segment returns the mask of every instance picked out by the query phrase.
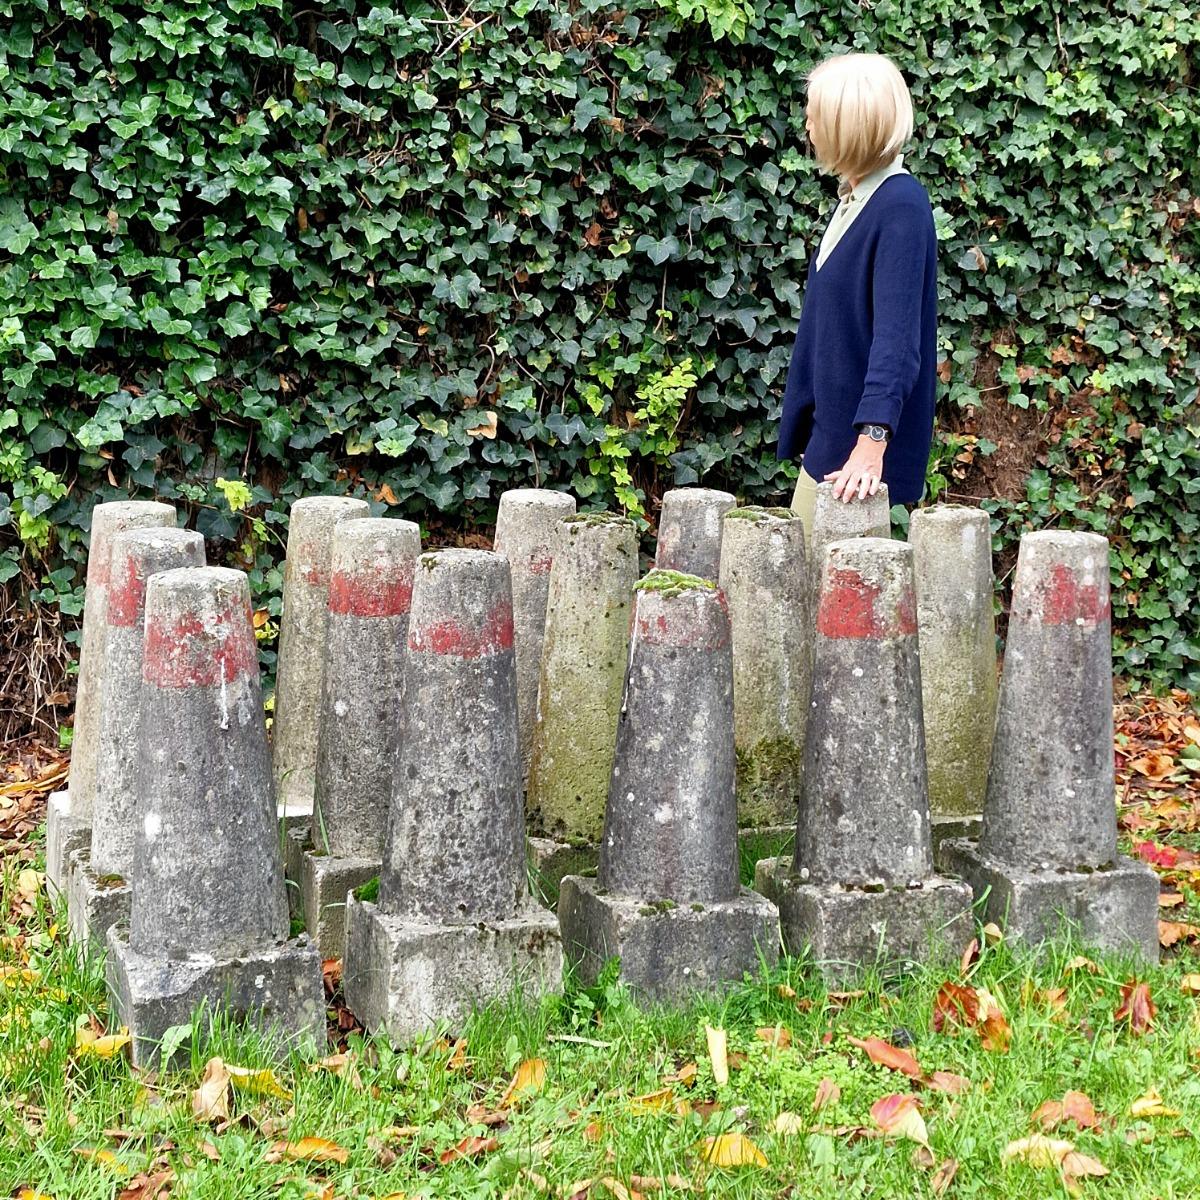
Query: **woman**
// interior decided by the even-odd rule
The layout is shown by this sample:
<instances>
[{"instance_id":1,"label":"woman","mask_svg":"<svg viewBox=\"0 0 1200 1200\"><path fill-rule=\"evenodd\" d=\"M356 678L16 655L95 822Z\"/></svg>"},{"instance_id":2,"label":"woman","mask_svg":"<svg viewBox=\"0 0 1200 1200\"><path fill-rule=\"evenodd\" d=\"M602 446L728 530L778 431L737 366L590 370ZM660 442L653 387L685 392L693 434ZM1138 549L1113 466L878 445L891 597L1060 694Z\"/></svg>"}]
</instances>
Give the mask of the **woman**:
<instances>
[{"instance_id":1,"label":"woman","mask_svg":"<svg viewBox=\"0 0 1200 1200\"><path fill-rule=\"evenodd\" d=\"M913 504L921 498L932 435L936 378L936 238L930 202L924 188L904 170L900 151L913 133L913 109L908 89L894 63L881 55L855 54L830 58L810 74L805 128L820 167L838 176L840 202L812 260L784 395L778 451L779 460L803 459L792 505L810 536L817 481L832 481L834 495L845 502L864 499L886 482L892 504Z\"/></svg>"}]
</instances>

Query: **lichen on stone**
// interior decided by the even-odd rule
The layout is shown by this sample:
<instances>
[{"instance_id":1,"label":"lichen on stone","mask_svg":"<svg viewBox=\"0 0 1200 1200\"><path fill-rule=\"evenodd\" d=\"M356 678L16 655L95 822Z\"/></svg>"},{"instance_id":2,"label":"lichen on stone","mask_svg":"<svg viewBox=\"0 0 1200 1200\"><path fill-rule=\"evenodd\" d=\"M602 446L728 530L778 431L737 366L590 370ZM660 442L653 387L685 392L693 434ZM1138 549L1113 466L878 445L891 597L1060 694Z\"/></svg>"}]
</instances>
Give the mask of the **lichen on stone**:
<instances>
[{"instance_id":1,"label":"lichen on stone","mask_svg":"<svg viewBox=\"0 0 1200 1200\"><path fill-rule=\"evenodd\" d=\"M676 571L654 568L633 586L635 591L653 592L669 597L680 595L691 590L716 590L717 584L713 581Z\"/></svg>"},{"instance_id":2,"label":"lichen on stone","mask_svg":"<svg viewBox=\"0 0 1200 1200\"><path fill-rule=\"evenodd\" d=\"M749 505L730 510L724 514L724 520L735 519L763 522L768 519L789 520L799 520L797 514L789 508Z\"/></svg>"},{"instance_id":3,"label":"lichen on stone","mask_svg":"<svg viewBox=\"0 0 1200 1200\"><path fill-rule=\"evenodd\" d=\"M562 523L571 527L585 527L611 525L622 525L631 524L628 519L620 514L609 511L579 513L562 518Z\"/></svg>"}]
</instances>

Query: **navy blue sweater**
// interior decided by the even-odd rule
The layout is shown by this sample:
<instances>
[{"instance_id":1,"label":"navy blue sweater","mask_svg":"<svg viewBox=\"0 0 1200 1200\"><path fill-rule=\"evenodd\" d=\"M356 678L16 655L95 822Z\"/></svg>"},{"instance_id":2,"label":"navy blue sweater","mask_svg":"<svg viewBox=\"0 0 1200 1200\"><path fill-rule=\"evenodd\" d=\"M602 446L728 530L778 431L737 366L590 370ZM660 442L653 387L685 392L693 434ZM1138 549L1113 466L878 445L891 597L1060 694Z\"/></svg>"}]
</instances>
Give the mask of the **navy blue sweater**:
<instances>
[{"instance_id":1,"label":"navy blue sweater","mask_svg":"<svg viewBox=\"0 0 1200 1200\"><path fill-rule=\"evenodd\" d=\"M921 498L933 431L937 346L936 236L930 203L923 186L907 173L885 178L817 271L813 254L783 401L777 458L788 461L802 455L806 472L818 481L844 465L857 439L856 423L879 423L894 431L884 456L883 475L893 503L913 503Z\"/></svg>"}]
</instances>

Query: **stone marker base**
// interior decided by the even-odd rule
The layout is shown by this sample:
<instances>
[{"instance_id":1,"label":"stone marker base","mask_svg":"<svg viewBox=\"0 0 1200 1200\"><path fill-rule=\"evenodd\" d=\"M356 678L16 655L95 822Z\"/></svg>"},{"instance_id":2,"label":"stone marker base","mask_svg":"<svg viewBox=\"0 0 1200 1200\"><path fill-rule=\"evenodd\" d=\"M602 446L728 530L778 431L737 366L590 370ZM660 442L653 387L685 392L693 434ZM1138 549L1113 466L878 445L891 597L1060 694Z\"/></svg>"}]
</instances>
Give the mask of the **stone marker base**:
<instances>
[{"instance_id":1,"label":"stone marker base","mask_svg":"<svg viewBox=\"0 0 1200 1200\"><path fill-rule=\"evenodd\" d=\"M761 965L774 966L779 954L778 913L773 903L744 887L736 899L719 903L675 905L661 900L657 903L602 893L594 879L570 875L562 880L558 909L565 956L586 986L595 982L607 959L620 958L622 979L646 999L663 1000L716 990L741 980L745 972L757 973Z\"/></svg>"},{"instance_id":2,"label":"stone marker base","mask_svg":"<svg viewBox=\"0 0 1200 1200\"><path fill-rule=\"evenodd\" d=\"M982 814L948 815L932 814L931 819L931 833L935 862L939 871L949 874L956 874L957 872L945 866L940 856L941 843L954 839L964 839L977 840L981 834L982 822Z\"/></svg>"},{"instance_id":3,"label":"stone marker base","mask_svg":"<svg viewBox=\"0 0 1200 1200\"><path fill-rule=\"evenodd\" d=\"M1118 855L1111 866L1097 870L1020 870L982 856L975 841L956 840L943 843L941 856L947 868L967 880L984 909L984 919L1003 925L1010 939L1034 945L1061 934L1067 926L1085 942L1096 947L1137 953L1152 963L1159 958L1158 921L1158 880L1150 867Z\"/></svg>"},{"instance_id":4,"label":"stone marker base","mask_svg":"<svg viewBox=\"0 0 1200 1200\"><path fill-rule=\"evenodd\" d=\"M301 907L309 934L317 946L323 959L342 958L344 949L347 893L380 875L382 864L377 860L321 855L309 850L302 853L300 876Z\"/></svg>"},{"instance_id":5,"label":"stone marker base","mask_svg":"<svg viewBox=\"0 0 1200 1200\"><path fill-rule=\"evenodd\" d=\"M413 922L383 913L376 905L350 896L347 901L343 985L347 1005L370 1032L383 1031L397 1045L415 1038L442 1022L459 1029L474 1007L505 996L516 986L532 997L561 990L562 950L557 921L551 913L531 903L527 912L511 920L461 925L444 925Z\"/></svg>"},{"instance_id":6,"label":"stone marker base","mask_svg":"<svg viewBox=\"0 0 1200 1200\"><path fill-rule=\"evenodd\" d=\"M305 854L312 849L311 824L310 820L297 822L283 829L283 854L285 885L288 899L289 915L295 919L304 919L303 894L302 885Z\"/></svg>"},{"instance_id":7,"label":"stone marker base","mask_svg":"<svg viewBox=\"0 0 1200 1200\"><path fill-rule=\"evenodd\" d=\"M133 1038L132 1055L135 1067L158 1063L160 1042L168 1028L189 1023L198 1009L219 1010L238 1019L246 1019L290 1042L311 1042L318 1046L325 1045L325 1005L320 956L306 937L259 949L234 959L218 960L204 955L178 960L145 957L129 947L127 930L112 927L108 934L107 984L116 1024L126 1026ZM186 1040L177 1053L185 1056L190 1049Z\"/></svg>"},{"instance_id":8,"label":"stone marker base","mask_svg":"<svg viewBox=\"0 0 1200 1200\"><path fill-rule=\"evenodd\" d=\"M527 837L527 861L536 890L547 907L555 907L562 879L569 874L594 875L598 864L598 846L585 843L571 844L543 837Z\"/></svg>"},{"instance_id":9,"label":"stone marker base","mask_svg":"<svg viewBox=\"0 0 1200 1200\"><path fill-rule=\"evenodd\" d=\"M960 880L934 876L915 887L869 891L859 888L802 883L792 872L791 859L764 859L757 864L755 887L778 905L784 948L795 956L809 948L817 968L829 987L853 984L865 970L956 958L972 937L971 888Z\"/></svg>"},{"instance_id":10,"label":"stone marker base","mask_svg":"<svg viewBox=\"0 0 1200 1200\"><path fill-rule=\"evenodd\" d=\"M67 882L68 928L72 941L96 950L103 950L109 928L129 922L132 886L119 876L98 877L91 869L89 851L85 848L77 850L70 855Z\"/></svg>"},{"instance_id":11,"label":"stone marker base","mask_svg":"<svg viewBox=\"0 0 1200 1200\"><path fill-rule=\"evenodd\" d=\"M67 891L70 855L77 850L89 848L91 837L91 820L72 816L70 795L68 791L52 793L48 801L46 824L46 882L52 898L55 894L66 895Z\"/></svg>"}]
</instances>

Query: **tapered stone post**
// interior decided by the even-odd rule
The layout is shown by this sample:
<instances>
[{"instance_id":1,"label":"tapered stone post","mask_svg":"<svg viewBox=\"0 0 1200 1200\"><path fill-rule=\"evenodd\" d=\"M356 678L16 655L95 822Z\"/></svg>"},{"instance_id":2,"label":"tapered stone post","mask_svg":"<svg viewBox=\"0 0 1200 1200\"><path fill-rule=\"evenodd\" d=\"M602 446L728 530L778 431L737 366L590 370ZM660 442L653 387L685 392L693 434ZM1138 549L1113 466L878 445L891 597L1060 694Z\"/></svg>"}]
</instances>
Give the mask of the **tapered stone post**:
<instances>
[{"instance_id":1,"label":"tapered stone post","mask_svg":"<svg viewBox=\"0 0 1200 1200\"><path fill-rule=\"evenodd\" d=\"M459 1026L474 1005L498 998L519 983L531 994L557 989L561 978L561 949L554 917L531 902L526 881L510 570L504 557L485 551L443 550L421 556L416 571L406 657L406 723L395 775L378 904L348 898L344 983L348 1005L370 1031L383 1030L397 1043L422 1033L441 1021Z\"/></svg>"},{"instance_id":2,"label":"tapered stone post","mask_svg":"<svg viewBox=\"0 0 1200 1200\"><path fill-rule=\"evenodd\" d=\"M518 690L518 714L522 759L523 779L527 779L534 731L551 568L561 520L576 513L576 499L567 493L540 488L506 490L500 497L493 550L509 559L512 578L515 646Z\"/></svg>"},{"instance_id":3,"label":"tapered stone post","mask_svg":"<svg viewBox=\"0 0 1200 1200\"><path fill-rule=\"evenodd\" d=\"M404 658L415 568L420 552L420 528L411 521L369 518L351 521L339 528L333 549L328 603L322 716L319 730L312 848L303 853L300 883L303 911L309 931L325 959L343 955L346 893L380 874L395 762L403 735Z\"/></svg>"},{"instance_id":4,"label":"tapered stone post","mask_svg":"<svg viewBox=\"0 0 1200 1200\"><path fill-rule=\"evenodd\" d=\"M719 573L721 548L722 516L736 505L736 498L728 492L705 488L684 487L667 491L663 496L654 567L695 575L715 582Z\"/></svg>"},{"instance_id":5,"label":"tapered stone post","mask_svg":"<svg viewBox=\"0 0 1200 1200\"><path fill-rule=\"evenodd\" d=\"M914 554L926 751L934 852L945 837L977 836L986 788L996 713L997 671L990 528L988 514L981 509L956 505L936 505L912 512L908 539Z\"/></svg>"},{"instance_id":6,"label":"tapered stone post","mask_svg":"<svg viewBox=\"0 0 1200 1200\"><path fill-rule=\"evenodd\" d=\"M714 989L776 959L778 949L777 912L771 904L740 886L737 844L732 649L729 618L723 593L710 580L655 569L638 586L628 670L607 804L598 880L572 875L562 879L558 908L565 952L585 982L594 982L607 959L619 956L623 977L642 994L658 998Z\"/></svg>"},{"instance_id":7,"label":"tapered stone post","mask_svg":"<svg viewBox=\"0 0 1200 1200\"><path fill-rule=\"evenodd\" d=\"M1022 537L1015 580L981 839L943 842L942 857L947 866L969 880L991 921L1005 922L1011 939L1037 944L1069 924L1091 945L1135 951L1150 961L1157 960L1157 879L1149 867L1118 855L1115 799L1108 541L1098 534L1042 530Z\"/></svg>"},{"instance_id":8,"label":"tapered stone post","mask_svg":"<svg viewBox=\"0 0 1200 1200\"><path fill-rule=\"evenodd\" d=\"M340 522L369 516L369 506L365 501L347 497L325 496L299 499L291 506L283 588L283 608L280 626L272 741L274 778L281 817L302 818L311 815L314 801L316 757L319 733L330 566L336 528Z\"/></svg>"},{"instance_id":9,"label":"tapered stone post","mask_svg":"<svg viewBox=\"0 0 1200 1200\"><path fill-rule=\"evenodd\" d=\"M638 571L637 533L631 521L611 513L591 513L563 519L550 578L543 657L527 795L534 866L552 890L563 873L564 860L599 841L613 756L628 646L630 609Z\"/></svg>"},{"instance_id":10,"label":"tapered stone post","mask_svg":"<svg viewBox=\"0 0 1200 1200\"><path fill-rule=\"evenodd\" d=\"M161 571L205 565L204 539L199 533L167 527L152 527L120 533L112 540L106 615L106 663L103 675L98 735L98 763L91 844L72 853L68 875L68 915L72 938L103 944L109 927L120 921L128 921L136 828L145 598L148 579Z\"/></svg>"},{"instance_id":11,"label":"tapered stone post","mask_svg":"<svg viewBox=\"0 0 1200 1200\"><path fill-rule=\"evenodd\" d=\"M812 692L794 862L762 860L756 871L757 887L779 905L785 949L796 954L809 945L819 968L830 982L851 980L882 958L887 964L955 955L969 938L971 893L966 884L934 875L926 778L912 550L906 544L879 538L858 538L829 544L825 552L816 625Z\"/></svg>"},{"instance_id":12,"label":"tapered stone post","mask_svg":"<svg viewBox=\"0 0 1200 1200\"><path fill-rule=\"evenodd\" d=\"M137 828L130 927L115 926L108 931L108 985L115 1017L132 1033L134 1063L153 1061L166 1029L190 1022L199 1008L219 1008L290 1038L324 1038L324 999L319 956L307 938L288 941L289 926L247 576L224 568L194 567L152 575L146 590Z\"/></svg>"},{"instance_id":13,"label":"tapered stone post","mask_svg":"<svg viewBox=\"0 0 1200 1200\"><path fill-rule=\"evenodd\" d=\"M890 503L887 485L881 483L876 494L863 499L841 500L834 495L832 482L822 482L817 486L811 543L809 547L810 577L814 590L820 586L824 550L834 542L851 538L866 537L888 538L890 534Z\"/></svg>"},{"instance_id":14,"label":"tapered stone post","mask_svg":"<svg viewBox=\"0 0 1200 1200\"><path fill-rule=\"evenodd\" d=\"M92 509L86 586L68 789L50 797L47 814L47 884L52 893L66 892L69 856L90 842L91 818L96 788L99 726L106 651L106 614L112 542L116 535L128 529L175 526L177 513L172 505L151 501L119 501L98 504Z\"/></svg>"},{"instance_id":15,"label":"tapered stone post","mask_svg":"<svg viewBox=\"0 0 1200 1200\"><path fill-rule=\"evenodd\" d=\"M811 645L807 606L807 564L803 523L790 509L736 508L725 514L721 546L720 584L729 606L733 643L735 737L738 760L738 816L740 826L795 825L810 688Z\"/></svg>"}]
</instances>

